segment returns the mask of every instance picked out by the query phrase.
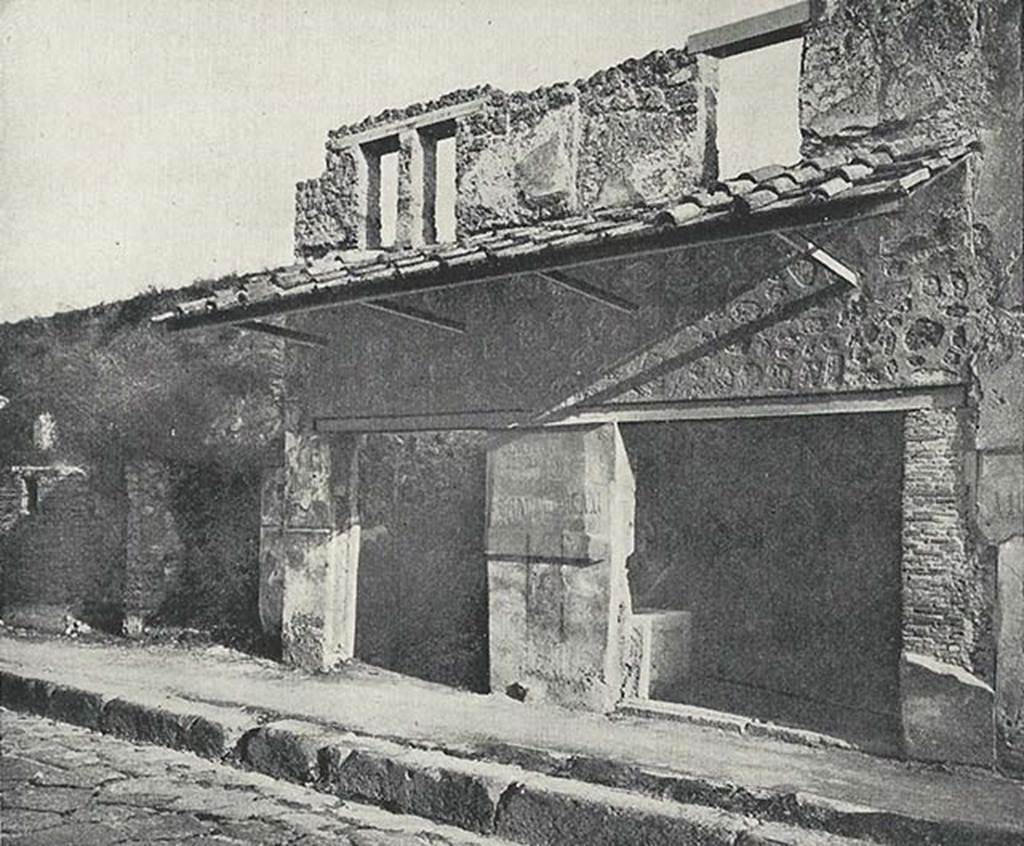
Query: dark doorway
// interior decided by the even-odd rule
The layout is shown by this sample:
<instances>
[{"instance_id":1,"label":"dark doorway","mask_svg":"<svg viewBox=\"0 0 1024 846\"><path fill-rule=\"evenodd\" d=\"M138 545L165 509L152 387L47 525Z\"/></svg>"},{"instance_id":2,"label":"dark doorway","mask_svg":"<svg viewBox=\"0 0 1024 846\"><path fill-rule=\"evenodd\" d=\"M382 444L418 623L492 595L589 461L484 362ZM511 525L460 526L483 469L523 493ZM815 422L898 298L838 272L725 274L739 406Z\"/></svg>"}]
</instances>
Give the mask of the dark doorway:
<instances>
[{"instance_id":1,"label":"dark doorway","mask_svg":"<svg viewBox=\"0 0 1024 846\"><path fill-rule=\"evenodd\" d=\"M359 504L361 532L355 653L359 659L384 668L436 682L481 692L489 690L487 569L484 547L486 464L486 435L478 432L437 433L367 435L360 456Z\"/></svg>"},{"instance_id":2,"label":"dark doorway","mask_svg":"<svg viewBox=\"0 0 1024 846\"><path fill-rule=\"evenodd\" d=\"M901 539L902 415L872 414L726 421L641 424L622 427L637 481L637 540L629 571L635 608L675 608L691 612L690 672L663 699L740 713L830 733L876 747L890 747L897 739Z\"/></svg>"}]
</instances>

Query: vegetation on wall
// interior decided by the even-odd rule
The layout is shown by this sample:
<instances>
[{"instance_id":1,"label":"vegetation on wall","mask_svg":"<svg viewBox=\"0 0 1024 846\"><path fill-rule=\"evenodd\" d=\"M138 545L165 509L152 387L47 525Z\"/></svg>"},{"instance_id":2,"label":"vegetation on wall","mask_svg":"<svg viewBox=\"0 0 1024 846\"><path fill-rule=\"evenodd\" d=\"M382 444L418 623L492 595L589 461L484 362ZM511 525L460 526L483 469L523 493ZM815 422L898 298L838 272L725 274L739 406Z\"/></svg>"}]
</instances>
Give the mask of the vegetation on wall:
<instances>
[{"instance_id":1,"label":"vegetation on wall","mask_svg":"<svg viewBox=\"0 0 1024 846\"><path fill-rule=\"evenodd\" d=\"M86 467L91 485L102 501L119 505L96 512L101 534L122 539L125 518L124 469L127 461L159 458L170 465L175 488L170 507L186 549L180 585L161 616L165 621L209 629L235 642L257 638L259 468L278 459L281 443L280 397L283 362L281 342L228 327L191 333L169 333L149 322L152 315L172 307L174 300L196 296L195 288L180 291L142 294L127 301L0 326L0 393L10 401L0 414L0 467L18 464L68 464ZM56 445L43 452L33 442L33 424L45 412L56 421ZM123 581L98 572L109 594L101 598L108 606L122 603ZM99 562L81 564L99 570ZM123 547L118 566L124 570Z\"/></svg>"}]
</instances>

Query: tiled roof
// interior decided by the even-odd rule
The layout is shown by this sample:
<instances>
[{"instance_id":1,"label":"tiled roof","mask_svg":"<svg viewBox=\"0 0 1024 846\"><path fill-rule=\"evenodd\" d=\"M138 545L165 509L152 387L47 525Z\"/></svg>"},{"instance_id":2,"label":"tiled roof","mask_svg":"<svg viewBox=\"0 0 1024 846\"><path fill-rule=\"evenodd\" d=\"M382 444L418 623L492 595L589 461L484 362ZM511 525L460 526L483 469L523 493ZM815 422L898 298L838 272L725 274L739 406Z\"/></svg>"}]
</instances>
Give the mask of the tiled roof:
<instances>
[{"instance_id":1,"label":"tiled roof","mask_svg":"<svg viewBox=\"0 0 1024 846\"><path fill-rule=\"evenodd\" d=\"M430 288L432 279L455 278L464 281L559 266L579 250L614 247L614 253L627 254L633 244L639 246L666 235L685 245L688 231L709 239L732 223L770 221L790 211L809 223L830 218L838 208L900 198L965 158L977 146L971 139L905 139L833 152L788 166L771 165L753 170L666 203L595 210L591 213L473 234L456 244L430 245L415 249L366 251L339 250L303 262L214 283L210 294L178 305L174 311L153 318L177 327L214 322L231 322L301 308L325 306L335 302Z\"/></svg>"}]
</instances>

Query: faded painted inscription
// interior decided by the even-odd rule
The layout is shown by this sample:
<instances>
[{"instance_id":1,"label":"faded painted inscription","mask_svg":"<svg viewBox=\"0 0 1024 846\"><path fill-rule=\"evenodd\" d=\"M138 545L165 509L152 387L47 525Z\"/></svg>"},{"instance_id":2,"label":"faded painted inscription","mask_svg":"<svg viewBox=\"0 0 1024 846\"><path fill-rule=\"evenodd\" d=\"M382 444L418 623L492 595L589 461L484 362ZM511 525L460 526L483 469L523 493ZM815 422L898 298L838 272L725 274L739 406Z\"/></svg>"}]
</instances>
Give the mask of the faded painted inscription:
<instances>
[{"instance_id":1,"label":"faded painted inscription","mask_svg":"<svg viewBox=\"0 0 1024 846\"><path fill-rule=\"evenodd\" d=\"M581 491L570 491L557 498L529 495L493 495L490 513L492 527L531 524L550 524L558 519L559 515L566 517L595 516L603 514L605 510L603 505L604 493L602 489L592 486L587 486Z\"/></svg>"}]
</instances>

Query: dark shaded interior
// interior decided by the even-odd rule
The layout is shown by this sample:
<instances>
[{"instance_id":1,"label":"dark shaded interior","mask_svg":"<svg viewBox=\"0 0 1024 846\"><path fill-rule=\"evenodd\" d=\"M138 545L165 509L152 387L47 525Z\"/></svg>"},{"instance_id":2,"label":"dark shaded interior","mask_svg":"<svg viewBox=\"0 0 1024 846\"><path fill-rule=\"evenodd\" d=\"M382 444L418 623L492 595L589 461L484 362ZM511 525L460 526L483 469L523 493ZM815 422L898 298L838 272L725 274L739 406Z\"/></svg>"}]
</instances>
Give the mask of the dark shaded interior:
<instances>
[{"instance_id":1,"label":"dark shaded interior","mask_svg":"<svg viewBox=\"0 0 1024 846\"><path fill-rule=\"evenodd\" d=\"M355 656L368 663L431 681L486 692L489 678L487 571L484 549L486 464L486 437L483 433L449 432L410 435L384 434L366 436L359 457L359 508L362 534L358 578Z\"/></svg>"},{"instance_id":2,"label":"dark shaded interior","mask_svg":"<svg viewBox=\"0 0 1024 846\"><path fill-rule=\"evenodd\" d=\"M636 550L629 566L634 608L684 609L692 613L692 673L662 698L811 728L877 746L890 747L897 739L901 532L902 414L871 414L749 420L639 424L621 427L637 480Z\"/></svg>"}]
</instances>

